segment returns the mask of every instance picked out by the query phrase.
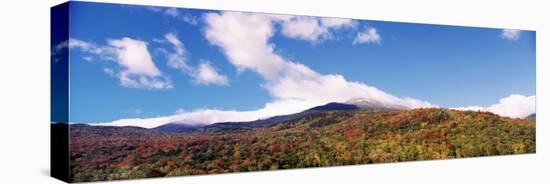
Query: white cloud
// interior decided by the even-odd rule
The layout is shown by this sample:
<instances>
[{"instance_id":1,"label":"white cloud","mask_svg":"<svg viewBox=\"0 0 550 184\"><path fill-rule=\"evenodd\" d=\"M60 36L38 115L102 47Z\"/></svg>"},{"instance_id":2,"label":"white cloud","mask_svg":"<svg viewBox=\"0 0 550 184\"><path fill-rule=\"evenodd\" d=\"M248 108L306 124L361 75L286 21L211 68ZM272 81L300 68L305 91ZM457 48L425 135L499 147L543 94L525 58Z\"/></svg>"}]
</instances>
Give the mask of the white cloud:
<instances>
[{"instance_id":1,"label":"white cloud","mask_svg":"<svg viewBox=\"0 0 550 184\"><path fill-rule=\"evenodd\" d=\"M95 54L99 54L103 53L103 49L97 46L96 45L96 44L80 40L71 38L70 37L67 43L68 45L63 44L58 47L67 46L70 48L78 48L86 52L95 53Z\"/></svg>"},{"instance_id":2,"label":"white cloud","mask_svg":"<svg viewBox=\"0 0 550 184\"><path fill-rule=\"evenodd\" d=\"M334 18L322 18L303 16L288 16L280 15L278 16L272 16L274 21L280 21L282 34L290 38L298 39L313 42L318 42L327 39L331 39L333 36L333 31L344 28L355 28L358 23L350 19Z\"/></svg>"},{"instance_id":3,"label":"white cloud","mask_svg":"<svg viewBox=\"0 0 550 184\"><path fill-rule=\"evenodd\" d=\"M191 25L197 25L199 22L199 18L194 16L191 14L184 14L180 16L180 19L187 23Z\"/></svg>"},{"instance_id":4,"label":"white cloud","mask_svg":"<svg viewBox=\"0 0 550 184\"><path fill-rule=\"evenodd\" d=\"M527 116L536 112L536 100L535 96L525 96L515 94L517 95L511 95L507 97L500 100L498 104L493 105L487 108L488 111L501 115L511 117L519 118L523 118Z\"/></svg>"},{"instance_id":5,"label":"white cloud","mask_svg":"<svg viewBox=\"0 0 550 184\"><path fill-rule=\"evenodd\" d=\"M67 49L68 49L68 45L69 41L65 41L61 42L56 45L55 46L52 50L51 53L52 56L55 55L59 54L62 50Z\"/></svg>"},{"instance_id":6,"label":"white cloud","mask_svg":"<svg viewBox=\"0 0 550 184\"><path fill-rule=\"evenodd\" d=\"M111 122L105 123L92 123L89 125L104 126L134 126L146 128L152 128L168 123L173 122L171 121L173 117L174 116L163 116L165 117L147 118L143 118L145 119L139 118L132 118L116 120Z\"/></svg>"},{"instance_id":7,"label":"white cloud","mask_svg":"<svg viewBox=\"0 0 550 184\"><path fill-rule=\"evenodd\" d=\"M180 14L179 10L176 8L171 8L157 7L149 6L145 8L147 10L156 13L161 13L168 16L174 17L178 17Z\"/></svg>"},{"instance_id":8,"label":"white cloud","mask_svg":"<svg viewBox=\"0 0 550 184\"><path fill-rule=\"evenodd\" d=\"M167 8L164 10L164 14L174 17L178 17L180 14L178 10L179 9L173 8Z\"/></svg>"},{"instance_id":9,"label":"white cloud","mask_svg":"<svg viewBox=\"0 0 550 184\"><path fill-rule=\"evenodd\" d=\"M501 34L501 38L508 40L515 41L519 39L520 38L521 30L511 29L503 29Z\"/></svg>"},{"instance_id":10,"label":"white cloud","mask_svg":"<svg viewBox=\"0 0 550 184\"><path fill-rule=\"evenodd\" d=\"M203 85L228 85L228 80L226 76L218 73L217 69L208 61L204 60L201 60L201 63L196 67L189 66L187 63L187 52L184 46L183 42L178 39L175 33L167 33L165 36L165 40L158 40L161 42L167 42L173 46L174 52L163 51L166 55L168 62L167 61L168 66L179 70L193 78L195 83Z\"/></svg>"},{"instance_id":11,"label":"white cloud","mask_svg":"<svg viewBox=\"0 0 550 184\"><path fill-rule=\"evenodd\" d=\"M151 89L168 89L173 88L173 86L171 82L168 78L162 78L150 77L142 75L137 75L130 73L126 71L120 71L117 76L119 79L122 86L130 88Z\"/></svg>"},{"instance_id":12,"label":"white cloud","mask_svg":"<svg viewBox=\"0 0 550 184\"><path fill-rule=\"evenodd\" d=\"M379 43L382 39L380 35L378 34L376 29L374 28L369 28L362 32L358 32L353 42L354 45L357 44Z\"/></svg>"},{"instance_id":13,"label":"white cloud","mask_svg":"<svg viewBox=\"0 0 550 184\"><path fill-rule=\"evenodd\" d=\"M498 103L487 107L475 106L452 108L453 109L462 110L485 111L491 112L499 115L514 118L524 118L536 112L536 96L526 96L514 94L507 97L500 99Z\"/></svg>"},{"instance_id":14,"label":"white cloud","mask_svg":"<svg viewBox=\"0 0 550 184\"><path fill-rule=\"evenodd\" d=\"M111 76L115 76L115 73L113 69L107 68L103 68L103 70L107 75Z\"/></svg>"},{"instance_id":15,"label":"white cloud","mask_svg":"<svg viewBox=\"0 0 550 184\"><path fill-rule=\"evenodd\" d=\"M194 74L195 82L199 84L209 85L207 84L224 85L228 85L228 81L226 76L218 73L216 68L215 68L211 65L209 61L203 60L198 66Z\"/></svg>"},{"instance_id":16,"label":"white cloud","mask_svg":"<svg viewBox=\"0 0 550 184\"><path fill-rule=\"evenodd\" d=\"M84 60L90 62L94 59L93 58L89 56L85 56L81 58Z\"/></svg>"},{"instance_id":17,"label":"white cloud","mask_svg":"<svg viewBox=\"0 0 550 184\"><path fill-rule=\"evenodd\" d=\"M272 80L276 79L284 69L287 62L280 56L273 53L274 44L268 43L268 39L273 36L274 32L271 18L267 16L262 16L258 14L248 14L233 12L227 12L223 14L212 13L205 16L207 23L205 30L205 35L209 42L221 48L223 52L231 63L240 71L248 70L252 70L257 72L265 78Z\"/></svg>"},{"instance_id":18,"label":"white cloud","mask_svg":"<svg viewBox=\"0 0 550 184\"><path fill-rule=\"evenodd\" d=\"M171 67L177 69L178 69L184 72L188 72L192 69L187 65L187 59L186 52L185 48L183 44L177 37L175 33L169 33L165 34L165 40L172 45L175 52L173 53L166 53L167 55L166 56L168 60L167 64Z\"/></svg>"},{"instance_id":19,"label":"white cloud","mask_svg":"<svg viewBox=\"0 0 550 184\"><path fill-rule=\"evenodd\" d=\"M113 61L117 63L120 69L116 75L119 79L122 86L131 88L154 89L165 89L173 87L170 80L161 73L154 63L149 52L148 51L146 42L125 37L120 39L113 39L107 40L108 44L104 46L99 46L94 43L84 41L77 39L71 38L64 44L60 44L59 48L66 47L73 49L78 49L89 54L93 54L103 60ZM104 70L109 75L114 75L115 73L113 69Z\"/></svg>"},{"instance_id":20,"label":"white cloud","mask_svg":"<svg viewBox=\"0 0 550 184\"><path fill-rule=\"evenodd\" d=\"M199 21L199 19L191 14L187 13L180 9L176 8L170 8L152 7L147 7L146 9L152 12L159 13L181 20L191 25L197 25Z\"/></svg>"},{"instance_id":21,"label":"white cloud","mask_svg":"<svg viewBox=\"0 0 550 184\"><path fill-rule=\"evenodd\" d=\"M162 12L163 10L163 8L159 7L150 6L146 6L145 9L149 11L157 13L158 12Z\"/></svg>"},{"instance_id":22,"label":"white cloud","mask_svg":"<svg viewBox=\"0 0 550 184\"><path fill-rule=\"evenodd\" d=\"M155 65L147 48L147 42L132 39L125 37L117 40L113 39L108 41L108 43L115 51L117 61L121 68L121 70L118 74L121 84L126 87L134 88L157 89L165 89L173 87L170 80L163 76Z\"/></svg>"},{"instance_id":23,"label":"white cloud","mask_svg":"<svg viewBox=\"0 0 550 184\"><path fill-rule=\"evenodd\" d=\"M151 118L137 118L123 119L105 123L93 123L90 125L117 126L135 126L147 128L153 128L168 123L183 123L191 125L204 124L210 124L218 122L234 122L251 121L271 117L277 115L283 115L293 113L312 106L312 104L305 104L301 101L285 100L287 101L276 101L266 104L262 109L246 111L227 110L209 109L200 109L192 111L179 110L173 115Z\"/></svg>"},{"instance_id":24,"label":"white cloud","mask_svg":"<svg viewBox=\"0 0 550 184\"><path fill-rule=\"evenodd\" d=\"M125 37L117 40L115 39L108 40L108 44L115 50L116 57L118 62L121 66L125 70L130 74L142 75L154 77L162 75L158 69L153 62L150 54L147 49L147 45L145 42Z\"/></svg>"},{"instance_id":25,"label":"white cloud","mask_svg":"<svg viewBox=\"0 0 550 184\"><path fill-rule=\"evenodd\" d=\"M68 40L60 43L55 46L52 54L54 55L60 52L64 49L79 49L83 52L90 54L93 54L98 56L105 60L113 60L113 58L109 56L112 54L112 50L110 48L106 47L102 47L98 46L94 43L88 42L82 40L71 38L68 39ZM89 56L83 57L83 59L87 61L92 61L90 60L94 59Z\"/></svg>"},{"instance_id":26,"label":"white cloud","mask_svg":"<svg viewBox=\"0 0 550 184\"><path fill-rule=\"evenodd\" d=\"M332 29L345 28L355 28L358 24L357 22L351 19L343 18L319 18L322 26L329 29L334 28Z\"/></svg>"}]
</instances>

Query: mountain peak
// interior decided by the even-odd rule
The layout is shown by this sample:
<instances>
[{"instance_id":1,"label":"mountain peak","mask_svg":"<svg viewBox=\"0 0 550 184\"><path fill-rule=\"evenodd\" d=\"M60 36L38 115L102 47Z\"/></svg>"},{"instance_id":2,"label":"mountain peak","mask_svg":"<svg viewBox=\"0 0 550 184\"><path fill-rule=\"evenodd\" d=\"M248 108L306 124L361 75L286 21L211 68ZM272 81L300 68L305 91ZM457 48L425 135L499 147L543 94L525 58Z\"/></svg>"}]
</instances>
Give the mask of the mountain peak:
<instances>
[{"instance_id":1,"label":"mountain peak","mask_svg":"<svg viewBox=\"0 0 550 184\"><path fill-rule=\"evenodd\" d=\"M373 103L372 100L364 98L356 97L357 98L352 98L348 100L345 102L344 103L350 104L365 103Z\"/></svg>"},{"instance_id":2,"label":"mountain peak","mask_svg":"<svg viewBox=\"0 0 550 184\"><path fill-rule=\"evenodd\" d=\"M306 111L306 112L315 111L326 111L343 110L355 110L360 108L353 104L341 103L332 102L324 105L314 107L307 110Z\"/></svg>"},{"instance_id":3,"label":"mountain peak","mask_svg":"<svg viewBox=\"0 0 550 184\"><path fill-rule=\"evenodd\" d=\"M171 122L173 123L168 123L151 129L163 132L182 133L188 132L192 132L201 127L205 126L206 125L198 124L194 125L181 123L177 122Z\"/></svg>"},{"instance_id":4,"label":"mountain peak","mask_svg":"<svg viewBox=\"0 0 550 184\"><path fill-rule=\"evenodd\" d=\"M362 109L405 109L405 107L389 105L383 103L377 100L362 98L358 98L353 98L345 102L347 104L351 104L356 106Z\"/></svg>"}]
</instances>

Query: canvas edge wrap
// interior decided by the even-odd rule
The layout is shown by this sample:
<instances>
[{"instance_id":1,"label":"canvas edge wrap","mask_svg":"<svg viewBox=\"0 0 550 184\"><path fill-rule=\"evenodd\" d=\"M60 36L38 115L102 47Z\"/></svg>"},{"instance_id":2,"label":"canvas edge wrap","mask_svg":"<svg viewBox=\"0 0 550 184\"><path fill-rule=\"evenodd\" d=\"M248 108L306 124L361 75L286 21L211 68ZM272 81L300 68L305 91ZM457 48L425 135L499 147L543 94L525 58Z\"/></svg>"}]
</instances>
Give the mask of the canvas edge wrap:
<instances>
[{"instance_id":1,"label":"canvas edge wrap","mask_svg":"<svg viewBox=\"0 0 550 184\"><path fill-rule=\"evenodd\" d=\"M51 38L50 75L51 86L50 91L51 120L50 131L50 176L66 182L71 182L70 174L69 151L69 55L68 48L58 48L57 45L63 42L67 42L69 35L69 17L70 3L66 2L50 8L50 30Z\"/></svg>"}]
</instances>

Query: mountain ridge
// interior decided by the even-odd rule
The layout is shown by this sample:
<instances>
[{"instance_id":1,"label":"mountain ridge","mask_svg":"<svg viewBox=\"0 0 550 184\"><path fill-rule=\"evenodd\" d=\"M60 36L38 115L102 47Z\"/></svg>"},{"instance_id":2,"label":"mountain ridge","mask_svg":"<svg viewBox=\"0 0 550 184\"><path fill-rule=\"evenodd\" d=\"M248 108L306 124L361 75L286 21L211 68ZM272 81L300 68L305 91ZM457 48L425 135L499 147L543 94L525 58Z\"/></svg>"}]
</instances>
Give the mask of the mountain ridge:
<instances>
[{"instance_id":1,"label":"mountain ridge","mask_svg":"<svg viewBox=\"0 0 550 184\"><path fill-rule=\"evenodd\" d=\"M373 109L389 110L393 109L365 99L355 98L350 100L345 103L337 102L330 102L323 105L315 106L300 112L291 114L274 116L264 119L260 119L252 121L230 122L218 122L210 124L189 125L184 123L171 122L150 129L152 129L163 132L178 133L211 133L226 130L239 130L257 128L272 126L272 125L286 121L292 120L303 117L310 114L331 111L350 111L364 109L374 110Z\"/></svg>"}]
</instances>

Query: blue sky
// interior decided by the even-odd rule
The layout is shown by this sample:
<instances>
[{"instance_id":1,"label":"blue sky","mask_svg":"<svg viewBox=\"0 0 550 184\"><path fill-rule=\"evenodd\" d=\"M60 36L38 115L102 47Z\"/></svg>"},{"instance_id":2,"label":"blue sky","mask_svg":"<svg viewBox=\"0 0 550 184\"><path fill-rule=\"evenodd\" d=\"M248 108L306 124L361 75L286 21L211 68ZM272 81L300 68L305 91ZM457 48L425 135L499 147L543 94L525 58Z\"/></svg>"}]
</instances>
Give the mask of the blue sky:
<instances>
[{"instance_id":1,"label":"blue sky","mask_svg":"<svg viewBox=\"0 0 550 184\"><path fill-rule=\"evenodd\" d=\"M116 120L132 118L158 118L205 110L228 111L252 111L267 108L269 103L293 100L304 100L295 108L336 100L344 101L346 94L321 94L319 98L301 94L298 88L288 86L305 86L283 83L284 79L303 81L311 80L322 86L319 91L330 91L329 84L342 84L344 89L334 91L342 93L349 89L365 89L375 86L376 92L354 93L357 97L371 98L380 92L389 95L387 101L380 99L380 103L397 104L407 97L420 101L416 103L402 103L408 107L426 106L453 107L476 107L488 109L513 94L529 97L535 95L535 32L513 30L356 20L325 21L320 18L278 17L266 17L261 14L228 14L218 11L165 8L77 2L72 2L70 16L70 51L70 121L82 123L110 122ZM153 65L130 66L133 57L123 58L121 52L130 48L128 44L150 56ZM273 59L272 63L281 63L293 65L277 70L264 67L262 57L242 56L237 53L246 53ZM238 33L259 33L258 40L251 36L243 40ZM133 83L123 82L121 74L128 73ZM237 20L238 31L231 31L231 20ZM285 94L286 87L299 92ZM297 79L293 73L307 72ZM256 20L261 15L257 22L248 22L240 20ZM266 26L265 33L257 26ZM247 44L262 44L247 48ZM182 43L178 48L174 39ZM220 20L228 25L217 25Z\"/></svg>"}]
</instances>

